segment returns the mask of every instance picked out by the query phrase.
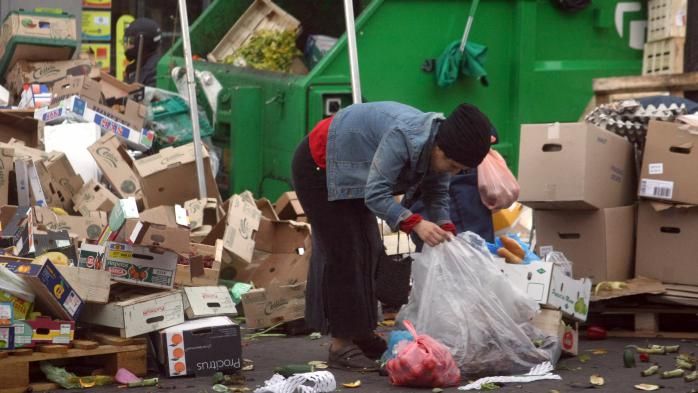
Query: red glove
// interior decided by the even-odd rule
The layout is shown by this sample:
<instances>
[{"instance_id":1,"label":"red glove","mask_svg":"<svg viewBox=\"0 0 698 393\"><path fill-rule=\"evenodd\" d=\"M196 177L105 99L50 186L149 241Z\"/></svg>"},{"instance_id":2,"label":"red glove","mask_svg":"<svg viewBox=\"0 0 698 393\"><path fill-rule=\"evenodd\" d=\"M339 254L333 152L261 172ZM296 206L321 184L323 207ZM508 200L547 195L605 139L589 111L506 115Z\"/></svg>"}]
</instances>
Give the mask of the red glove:
<instances>
[{"instance_id":1,"label":"red glove","mask_svg":"<svg viewBox=\"0 0 698 393\"><path fill-rule=\"evenodd\" d=\"M413 214L399 224L400 230L408 234L410 234L413 229L417 224L423 220L423 217L419 214Z\"/></svg>"},{"instance_id":2,"label":"red glove","mask_svg":"<svg viewBox=\"0 0 698 393\"><path fill-rule=\"evenodd\" d=\"M457 229L455 225L451 222L448 222L441 225L439 226L444 230L453 233L453 235L457 235Z\"/></svg>"}]
</instances>

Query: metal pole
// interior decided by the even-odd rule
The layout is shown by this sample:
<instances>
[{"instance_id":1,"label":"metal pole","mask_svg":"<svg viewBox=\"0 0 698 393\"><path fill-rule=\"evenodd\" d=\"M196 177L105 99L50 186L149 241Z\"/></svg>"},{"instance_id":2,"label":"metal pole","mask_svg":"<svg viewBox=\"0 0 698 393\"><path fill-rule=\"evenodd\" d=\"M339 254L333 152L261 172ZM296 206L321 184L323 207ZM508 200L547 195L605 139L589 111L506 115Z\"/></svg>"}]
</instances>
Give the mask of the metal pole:
<instances>
[{"instance_id":1,"label":"metal pole","mask_svg":"<svg viewBox=\"0 0 698 393\"><path fill-rule=\"evenodd\" d=\"M345 17L346 29L347 43L349 54L350 68L352 89L353 103L357 104L362 102L362 98L360 80L358 58L356 40L355 23L353 5L353 0L344 0Z\"/></svg>"},{"instance_id":2,"label":"metal pole","mask_svg":"<svg viewBox=\"0 0 698 393\"><path fill-rule=\"evenodd\" d=\"M200 133L198 110L196 91L196 81L194 74L191 46L189 31L188 15L186 5L186 0L178 0L182 39L184 53L190 110L195 154L196 169L199 193L199 199L207 198L207 194L203 162L203 150Z\"/></svg>"},{"instance_id":3,"label":"metal pole","mask_svg":"<svg viewBox=\"0 0 698 393\"><path fill-rule=\"evenodd\" d=\"M474 16L479 4L479 0L473 0L470 10L466 25L461 42L460 48L459 49L462 54L465 49L474 18Z\"/></svg>"},{"instance_id":4,"label":"metal pole","mask_svg":"<svg viewBox=\"0 0 698 393\"><path fill-rule=\"evenodd\" d=\"M143 49L143 35L139 33L138 40L138 45L136 63L136 70L134 80L135 83L141 83L141 79L140 79L142 63Z\"/></svg>"}]
</instances>

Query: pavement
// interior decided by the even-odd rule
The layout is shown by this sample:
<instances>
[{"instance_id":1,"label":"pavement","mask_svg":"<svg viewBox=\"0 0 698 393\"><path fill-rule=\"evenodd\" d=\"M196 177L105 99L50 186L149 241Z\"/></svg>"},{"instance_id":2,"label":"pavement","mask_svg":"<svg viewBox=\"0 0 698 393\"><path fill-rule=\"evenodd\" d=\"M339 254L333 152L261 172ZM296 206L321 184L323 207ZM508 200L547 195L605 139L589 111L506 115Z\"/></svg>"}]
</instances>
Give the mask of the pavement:
<instances>
[{"instance_id":1,"label":"pavement","mask_svg":"<svg viewBox=\"0 0 698 393\"><path fill-rule=\"evenodd\" d=\"M647 346L651 344L668 345L680 344L682 353L698 352L698 343L689 340L647 339L610 339L595 341L580 340L580 356L562 359L558 364L556 373L563 378L559 381L541 381L524 384L515 384L498 388L497 392L542 393L567 392L582 392L593 387L589 384L590 376L596 374L605 378L605 385L596 389L600 392L639 392L633 386L641 383L661 385L660 391L689 392L695 388L698 393L698 382L686 383L682 378L672 379L661 379L658 375L647 377L641 377L640 372L652 364L637 362L636 368L624 368L622 356L626 345ZM290 364L301 364L316 360L326 360L329 341L327 337L314 340L304 335L284 337L265 337L243 341L243 357L254 361L254 370L242 372L246 379L246 387L253 391L273 375L275 367ZM336 379L339 391L352 393L413 392L428 392L432 389L419 389L391 386L387 377L380 376L377 372L364 374L333 370L327 370L332 372ZM128 389L129 393L154 392L166 390L196 393L213 392L211 378L207 377L197 378L161 378L160 389L146 388ZM674 370L675 355L653 355L649 361L659 363L662 370ZM123 389L110 387L91 390L95 393L119 392L124 393ZM357 388L345 388L340 384L361 380L361 386ZM457 387L443 389L444 392L458 392Z\"/></svg>"}]
</instances>

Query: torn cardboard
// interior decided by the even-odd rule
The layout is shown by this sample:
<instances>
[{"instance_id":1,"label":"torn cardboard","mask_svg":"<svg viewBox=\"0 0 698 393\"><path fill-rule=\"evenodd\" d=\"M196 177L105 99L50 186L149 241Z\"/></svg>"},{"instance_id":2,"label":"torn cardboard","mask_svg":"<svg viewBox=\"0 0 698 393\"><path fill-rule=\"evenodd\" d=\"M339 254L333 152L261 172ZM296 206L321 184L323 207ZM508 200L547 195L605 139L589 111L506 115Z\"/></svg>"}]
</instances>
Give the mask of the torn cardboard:
<instances>
[{"instance_id":1,"label":"torn cardboard","mask_svg":"<svg viewBox=\"0 0 698 393\"><path fill-rule=\"evenodd\" d=\"M21 90L23 85L37 83L44 84L51 86L55 82L68 76L77 76L86 75L91 78L95 78L99 77L99 70L91 60L87 59L74 59L76 60L30 62L22 60L18 61L7 74L5 79L7 88L15 94Z\"/></svg>"},{"instance_id":2,"label":"torn cardboard","mask_svg":"<svg viewBox=\"0 0 698 393\"><path fill-rule=\"evenodd\" d=\"M66 230L73 236L81 240L97 240L107 223L107 213L98 211L90 212L85 216L80 216L58 215L49 208L43 207L34 207L34 223L37 228L54 231Z\"/></svg>"},{"instance_id":3,"label":"torn cardboard","mask_svg":"<svg viewBox=\"0 0 698 393\"><path fill-rule=\"evenodd\" d=\"M119 200L113 193L100 184L93 181L90 181L82 187L78 193L74 195L72 200L74 204L75 211L79 212L82 216L88 216L94 212L110 212Z\"/></svg>"},{"instance_id":4,"label":"torn cardboard","mask_svg":"<svg viewBox=\"0 0 698 393\"><path fill-rule=\"evenodd\" d=\"M43 149L44 145L44 126L42 122L35 119L22 116L17 116L11 112L0 112L0 142L7 143L11 140L15 140L23 142L26 146L39 149Z\"/></svg>"},{"instance_id":5,"label":"torn cardboard","mask_svg":"<svg viewBox=\"0 0 698 393\"><path fill-rule=\"evenodd\" d=\"M128 153L126 147L118 138L115 134L107 133L93 145L88 148L89 152L93 156L99 167L117 195L122 198L134 197L138 200L142 199L142 193L140 180L135 172L134 165L134 161Z\"/></svg>"},{"instance_id":6,"label":"torn cardboard","mask_svg":"<svg viewBox=\"0 0 698 393\"><path fill-rule=\"evenodd\" d=\"M295 192L293 190L282 194L276 202L275 207L275 211L280 220L287 220L302 221L306 220L304 211L300 202Z\"/></svg>"},{"instance_id":7,"label":"torn cardboard","mask_svg":"<svg viewBox=\"0 0 698 393\"><path fill-rule=\"evenodd\" d=\"M180 286L214 286L218 284L220 273L223 248L223 241L218 239L215 246L191 243L190 248L190 253L185 256L180 256L175 277L175 285Z\"/></svg>"},{"instance_id":8,"label":"torn cardboard","mask_svg":"<svg viewBox=\"0 0 698 393\"><path fill-rule=\"evenodd\" d=\"M47 197L47 203L52 207L59 207L69 212L73 210L73 199L83 187L84 183L81 177L74 170L64 153L60 152L55 152L50 154L49 158L35 164L41 181L41 185L45 195L51 195L51 197Z\"/></svg>"},{"instance_id":9,"label":"torn cardboard","mask_svg":"<svg viewBox=\"0 0 698 393\"><path fill-rule=\"evenodd\" d=\"M240 195L234 195L230 200L227 215L225 219L225 229L222 237L224 242L223 265L222 271L231 270L231 274L224 274L224 277L234 277L247 269L252 261L255 247L255 237L259 228L261 217L261 213L257 208L253 200L250 202Z\"/></svg>"},{"instance_id":10,"label":"torn cardboard","mask_svg":"<svg viewBox=\"0 0 698 393\"><path fill-rule=\"evenodd\" d=\"M111 277L110 273L106 271L70 266L66 266L56 265L56 267L61 274L71 285L82 299L87 303L91 303L106 304L109 300Z\"/></svg>"}]
</instances>

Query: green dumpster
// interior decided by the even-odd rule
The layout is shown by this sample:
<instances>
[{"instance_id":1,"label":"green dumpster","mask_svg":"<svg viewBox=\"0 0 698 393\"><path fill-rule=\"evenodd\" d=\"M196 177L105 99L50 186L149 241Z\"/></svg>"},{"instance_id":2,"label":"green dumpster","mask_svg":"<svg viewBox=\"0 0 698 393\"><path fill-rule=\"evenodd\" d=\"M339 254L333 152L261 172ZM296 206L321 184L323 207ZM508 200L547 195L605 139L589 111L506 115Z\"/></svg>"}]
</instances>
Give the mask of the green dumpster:
<instances>
[{"instance_id":1,"label":"green dumpster","mask_svg":"<svg viewBox=\"0 0 698 393\"><path fill-rule=\"evenodd\" d=\"M444 88L437 86L434 74L422 70L425 60L437 58L450 43L461 38L471 1L453 0L374 0L367 3L357 19L357 38L363 95L366 101L396 100L429 111L450 112L459 102L469 102L479 106L490 116L500 135L499 150L514 170L518 161L519 130L522 123L564 121L577 121L592 95L591 80L597 77L640 74L642 58L641 44L644 39L645 2L597 1L578 13L561 10L549 0L481 0L469 40L488 47L486 64L489 87L474 79L460 78L454 85ZM232 65L195 62L195 69L212 73L222 86L215 108L208 108L210 114L215 113L215 142L223 147L229 187L227 195L247 189L273 200L290 187L290 164L294 148L316 122L352 102L346 40L342 37L334 48L306 75L289 75L238 68ZM250 0L216 0L192 26L191 33L193 52L203 56L214 48L236 20L251 4ZM328 3L321 0L277 0L277 4L298 18L307 33L326 34L342 22L341 7L329 10L327 19L311 13L310 19L304 20L304 6ZM158 87L174 89L169 75L173 66L183 66L181 43L176 43L158 64Z\"/></svg>"}]
</instances>

